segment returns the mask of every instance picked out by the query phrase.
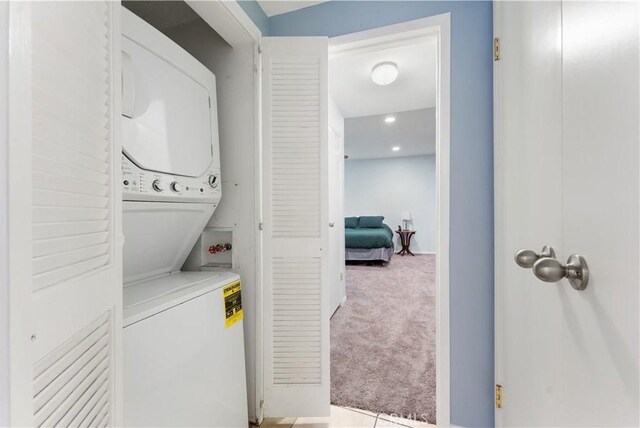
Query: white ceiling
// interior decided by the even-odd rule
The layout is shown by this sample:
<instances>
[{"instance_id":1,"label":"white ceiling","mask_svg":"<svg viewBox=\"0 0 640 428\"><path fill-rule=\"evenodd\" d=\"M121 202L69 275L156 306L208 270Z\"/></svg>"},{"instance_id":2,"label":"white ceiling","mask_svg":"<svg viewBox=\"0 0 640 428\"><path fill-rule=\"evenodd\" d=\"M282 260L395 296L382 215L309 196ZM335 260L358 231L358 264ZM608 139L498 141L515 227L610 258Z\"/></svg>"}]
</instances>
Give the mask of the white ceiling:
<instances>
[{"instance_id":1,"label":"white ceiling","mask_svg":"<svg viewBox=\"0 0 640 428\"><path fill-rule=\"evenodd\" d=\"M345 119L345 153L351 159L370 159L435 154L435 108L428 108L390 114L396 118L395 122L388 125L384 120L389 114L369 116ZM401 147L399 151L392 151L393 146Z\"/></svg>"},{"instance_id":2,"label":"white ceiling","mask_svg":"<svg viewBox=\"0 0 640 428\"><path fill-rule=\"evenodd\" d=\"M336 102L345 118L375 115L390 112L406 111L434 107L436 99L436 69L437 47L435 40L427 40L419 43L387 49L332 58L329 63L329 84L330 94ZM371 79L371 70L377 63L391 61L398 65L399 75L396 81L386 86L375 85Z\"/></svg>"},{"instance_id":3,"label":"white ceiling","mask_svg":"<svg viewBox=\"0 0 640 428\"><path fill-rule=\"evenodd\" d=\"M267 16L269 17L297 10L318 4L323 3L328 0L319 1L315 0L300 0L296 1L274 0L258 0L259 4Z\"/></svg>"}]
</instances>

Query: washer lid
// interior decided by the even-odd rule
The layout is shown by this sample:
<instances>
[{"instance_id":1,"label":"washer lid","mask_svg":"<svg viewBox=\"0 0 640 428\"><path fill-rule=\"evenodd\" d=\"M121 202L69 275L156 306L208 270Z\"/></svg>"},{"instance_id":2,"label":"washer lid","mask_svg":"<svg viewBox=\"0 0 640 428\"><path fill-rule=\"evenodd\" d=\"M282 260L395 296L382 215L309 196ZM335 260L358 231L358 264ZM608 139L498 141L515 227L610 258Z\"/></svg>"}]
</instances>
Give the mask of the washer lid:
<instances>
[{"instance_id":1,"label":"washer lid","mask_svg":"<svg viewBox=\"0 0 640 428\"><path fill-rule=\"evenodd\" d=\"M124 327L178 305L186 301L220 288L241 279L237 274L229 271L219 272L199 272L178 272L136 283L124 287L123 294L124 309L123 307ZM221 312L224 305L221 304Z\"/></svg>"},{"instance_id":2,"label":"washer lid","mask_svg":"<svg viewBox=\"0 0 640 428\"><path fill-rule=\"evenodd\" d=\"M122 42L123 112L123 150L135 164L144 169L178 175L197 177L205 173L212 161L212 129L209 90L191 77L178 67L124 36Z\"/></svg>"}]
</instances>

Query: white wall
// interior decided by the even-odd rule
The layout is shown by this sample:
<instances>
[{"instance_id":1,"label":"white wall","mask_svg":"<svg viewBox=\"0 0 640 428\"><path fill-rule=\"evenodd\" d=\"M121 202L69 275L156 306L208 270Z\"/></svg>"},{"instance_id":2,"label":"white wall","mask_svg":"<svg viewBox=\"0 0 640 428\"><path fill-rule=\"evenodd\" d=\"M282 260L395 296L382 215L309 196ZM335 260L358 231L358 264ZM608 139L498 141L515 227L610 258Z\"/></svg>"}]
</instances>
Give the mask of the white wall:
<instances>
[{"instance_id":1,"label":"white wall","mask_svg":"<svg viewBox=\"0 0 640 428\"><path fill-rule=\"evenodd\" d=\"M345 165L345 216L381 215L385 217L384 222L394 230L401 224L401 212L408 211L412 213L413 220L409 227L417 231L412 240L411 248L413 252L436 252L436 188L435 155L420 156L362 160L346 160ZM397 233L395 237L396 249L399 245Z\"/></svg>"}]
</instances>

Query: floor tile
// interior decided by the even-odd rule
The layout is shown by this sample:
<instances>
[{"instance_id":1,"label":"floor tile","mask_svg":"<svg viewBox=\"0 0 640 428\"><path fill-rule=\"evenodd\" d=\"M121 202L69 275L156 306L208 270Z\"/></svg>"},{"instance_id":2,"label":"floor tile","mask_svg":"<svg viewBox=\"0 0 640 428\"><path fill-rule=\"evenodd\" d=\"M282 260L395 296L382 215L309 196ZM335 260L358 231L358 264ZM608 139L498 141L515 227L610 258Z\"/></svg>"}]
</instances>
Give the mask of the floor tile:
<instances>
[{"instance_id":1,"label":"floor tile","mask_svg":"<svg viewBox=\"0 0 640 428\"><path fill-rule=\"evenodd\" d=\"M328 418L297 418L292 428L374 428L376 420L376 416L371 414L367 414L352 410L335 406L331 406L331 416Z\"/></svg>"},{"instance_id":2,"label":"floor tile","mask_svg":"<svg viewBox=\"0 0 640 428\"><path fill-rule=\"evenodd\" d=\"M339 406L342 408L352 411L365 414L371 416L375 417L377 416L377 412L373 412L366 410L355 408L349 407L345 407Z\"/></svg>"},{"instance_id":3,"label":"floor tile","mask_svg":"<svg viewBox=\"0 0 640 428\"><path fill-rule=\"evenodd\" d=\"M293 424L295 422L295 418L265 418L259 428L270 428L274 427L281 428L290 428Z\"/></svg>"},{"instance_id":4,"label":"floor tile","mask_svg":"<svg viewBox=\"0 0 640 428\"><path fill-rule=\"evenodd\" d=\"M430 424L426 422L403 418L391 415L379 414L375 428L398 428L402 427L419 428L435 427L437 425Z\"/></svg>"}]
</instances>

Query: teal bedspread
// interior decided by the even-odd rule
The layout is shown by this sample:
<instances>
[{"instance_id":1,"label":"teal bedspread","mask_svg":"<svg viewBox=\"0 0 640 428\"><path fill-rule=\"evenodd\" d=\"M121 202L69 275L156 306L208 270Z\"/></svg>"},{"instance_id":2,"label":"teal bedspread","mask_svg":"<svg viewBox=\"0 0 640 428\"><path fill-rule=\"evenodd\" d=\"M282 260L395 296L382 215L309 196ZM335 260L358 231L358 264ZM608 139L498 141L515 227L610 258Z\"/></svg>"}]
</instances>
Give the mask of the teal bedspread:
<instances>
[{"instance_id":1,"label":"teal bedspread","mask_svg":"<svg viewBox=\"0 0 640 428\"><path fill-rule=\"evenodd\" d=\"M384 223L382 228L345 228L345 244L346 248L359 248L363 249L382 248L391 248L393 245L393 232L390 227L385 224Z\"/></svg>"}]
</instances>

